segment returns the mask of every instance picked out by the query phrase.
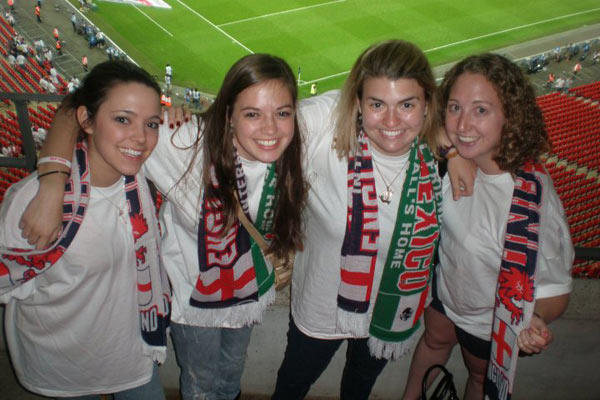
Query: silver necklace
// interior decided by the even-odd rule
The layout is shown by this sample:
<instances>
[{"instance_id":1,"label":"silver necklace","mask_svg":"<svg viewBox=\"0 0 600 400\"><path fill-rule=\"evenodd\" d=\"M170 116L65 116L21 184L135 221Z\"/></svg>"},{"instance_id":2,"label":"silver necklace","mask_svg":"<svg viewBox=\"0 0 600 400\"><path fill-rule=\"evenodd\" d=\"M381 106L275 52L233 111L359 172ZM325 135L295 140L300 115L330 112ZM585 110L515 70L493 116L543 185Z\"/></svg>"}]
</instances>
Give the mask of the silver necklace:
<instances>
[{"instance_id":1,"label":"silver necklace","mask_svg":"<svg viewBox=\"0 0 600 400\"><path fill-rule=\"evenodd\" d=\"M108 197L99 189L98 188L97 192L115 208L118 210L118 218L120 219L123 224L127 224L127 222L125 216L125 212L122 206L119 206Z\"/></svg>"},{"instance_id":2,"label":"silver necklace","mask_svg":"<svg viewBox=\"0 0 600 400\"><path fill-rule=\"evenodd\" d=\"M407 159L404 165L401 169L395 176L389 184L386 181L384 176L380 170L377 164L373 158L372 160L379 174L383 181L386 188L379 196L380 199L383 203L390 204L393 196L393 191L391 188L394 183L397 179L405 170L409 164L409 160Z\"/></svg>"}]
</instances>

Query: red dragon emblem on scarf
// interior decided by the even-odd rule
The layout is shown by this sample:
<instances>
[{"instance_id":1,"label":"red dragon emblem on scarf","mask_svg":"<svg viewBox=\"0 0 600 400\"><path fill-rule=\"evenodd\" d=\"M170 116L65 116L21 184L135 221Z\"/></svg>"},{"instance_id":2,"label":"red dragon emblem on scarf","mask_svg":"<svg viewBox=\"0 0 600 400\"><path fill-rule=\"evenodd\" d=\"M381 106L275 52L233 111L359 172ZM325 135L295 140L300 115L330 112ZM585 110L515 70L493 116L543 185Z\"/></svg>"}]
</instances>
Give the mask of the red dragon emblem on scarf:
<instances>
[{"instance_id":1,"label":"red dragon emblem on scarf","mask_svg":"<svg viewBox=\"0 0 600 400\"><path fill-rule=\"evenodd\" d=\"M145 219L142 215L138 213L132 216L131 220L133 232L134 240L137 242L138 239L148 232L148 225Z\"/></svg>"},{"instance_id":2,"label":"red dragon emblem on scarf","mask_svg":"<svg viewBox=\"0 0 600 400\"><path fill-rule=\"evenodd\" d=\"M501 302L511 314L511 318L512 324L517 324L522 320L523 314L523 308L516 305L515 301L519 302L524 301L533 302L534 282L525 271L520 271L516 268L510 268L508 269L502 268L500 272L499 281L498 295Z\"/></svg>"}]
</instances>

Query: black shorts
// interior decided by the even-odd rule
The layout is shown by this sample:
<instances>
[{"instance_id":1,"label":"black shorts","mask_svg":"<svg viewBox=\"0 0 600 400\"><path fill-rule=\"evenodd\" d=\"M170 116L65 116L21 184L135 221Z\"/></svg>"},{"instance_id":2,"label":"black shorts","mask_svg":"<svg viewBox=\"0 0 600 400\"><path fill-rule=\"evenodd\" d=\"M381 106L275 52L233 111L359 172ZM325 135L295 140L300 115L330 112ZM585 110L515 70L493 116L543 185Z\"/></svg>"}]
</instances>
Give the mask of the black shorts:
<instances>
[{"instance_id":1,"label":"black shorts","mask_svg":"<svg viewBox=\"0 0 600 400\"><path fill-rule=\"evenodd\" d=\"M459 344L474 356L483 360L489 360L491 351L491 341L487 341L477 337L467 332L453 323ZM436 274L434 273L432 288L432 295L433 299L430 304L432 308L446 316L446 313L444 307L437 294L437 289Z\"/></svg>"}]
</instances>

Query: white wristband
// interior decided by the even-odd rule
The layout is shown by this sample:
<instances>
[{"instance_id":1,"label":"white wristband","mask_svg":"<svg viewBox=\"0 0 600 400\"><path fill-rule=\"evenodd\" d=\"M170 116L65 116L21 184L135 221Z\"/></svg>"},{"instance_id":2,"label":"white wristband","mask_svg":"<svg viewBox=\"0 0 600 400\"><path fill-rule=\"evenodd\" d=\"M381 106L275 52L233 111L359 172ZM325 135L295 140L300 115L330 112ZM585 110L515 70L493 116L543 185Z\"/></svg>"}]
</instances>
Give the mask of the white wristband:
<instances>
[{"instance_id":1,"label":"white wristband","mask_svg":"<svg viewBox=\"0 0 600 400\"><path fill-rule=\"evenodd\" d=\"M61 157L53 156L47 156L39 159L37 163L37 166L47 163L51 163L51 162L60 164L65 166L70 169L71 169L71 161L68 160Z\"/></svg>"}]
</instances>

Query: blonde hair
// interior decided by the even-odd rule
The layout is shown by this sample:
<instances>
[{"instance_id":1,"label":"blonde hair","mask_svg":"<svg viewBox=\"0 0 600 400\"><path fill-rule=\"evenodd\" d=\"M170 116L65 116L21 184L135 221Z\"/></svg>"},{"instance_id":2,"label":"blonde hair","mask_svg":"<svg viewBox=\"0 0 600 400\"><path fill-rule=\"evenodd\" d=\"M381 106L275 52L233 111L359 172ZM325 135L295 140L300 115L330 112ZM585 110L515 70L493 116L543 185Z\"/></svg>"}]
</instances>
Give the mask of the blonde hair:
<instances>
[{"instance_id":1,"label":"blonde hair","mask_svg":"<svg viewBox=\"0 0 600 400\"><path fill-rule=\"evenodd\" d=\"M415 79L424 91L428 111L419 137L428 144L431 149L435 145L440 126L436 98L436 85L430 65L425 55L415 44L402 40L388 40L371 46L364 51L355 62L342 90L336 110L335 127L335 138L333 146L339 158L345 158L354 153L357 147L357 139L360 127L358 105L357 101L362 98L363 85L368 78L375 78L384 77L391 80L406 79Z\"/></svg>"}]
</instances>

